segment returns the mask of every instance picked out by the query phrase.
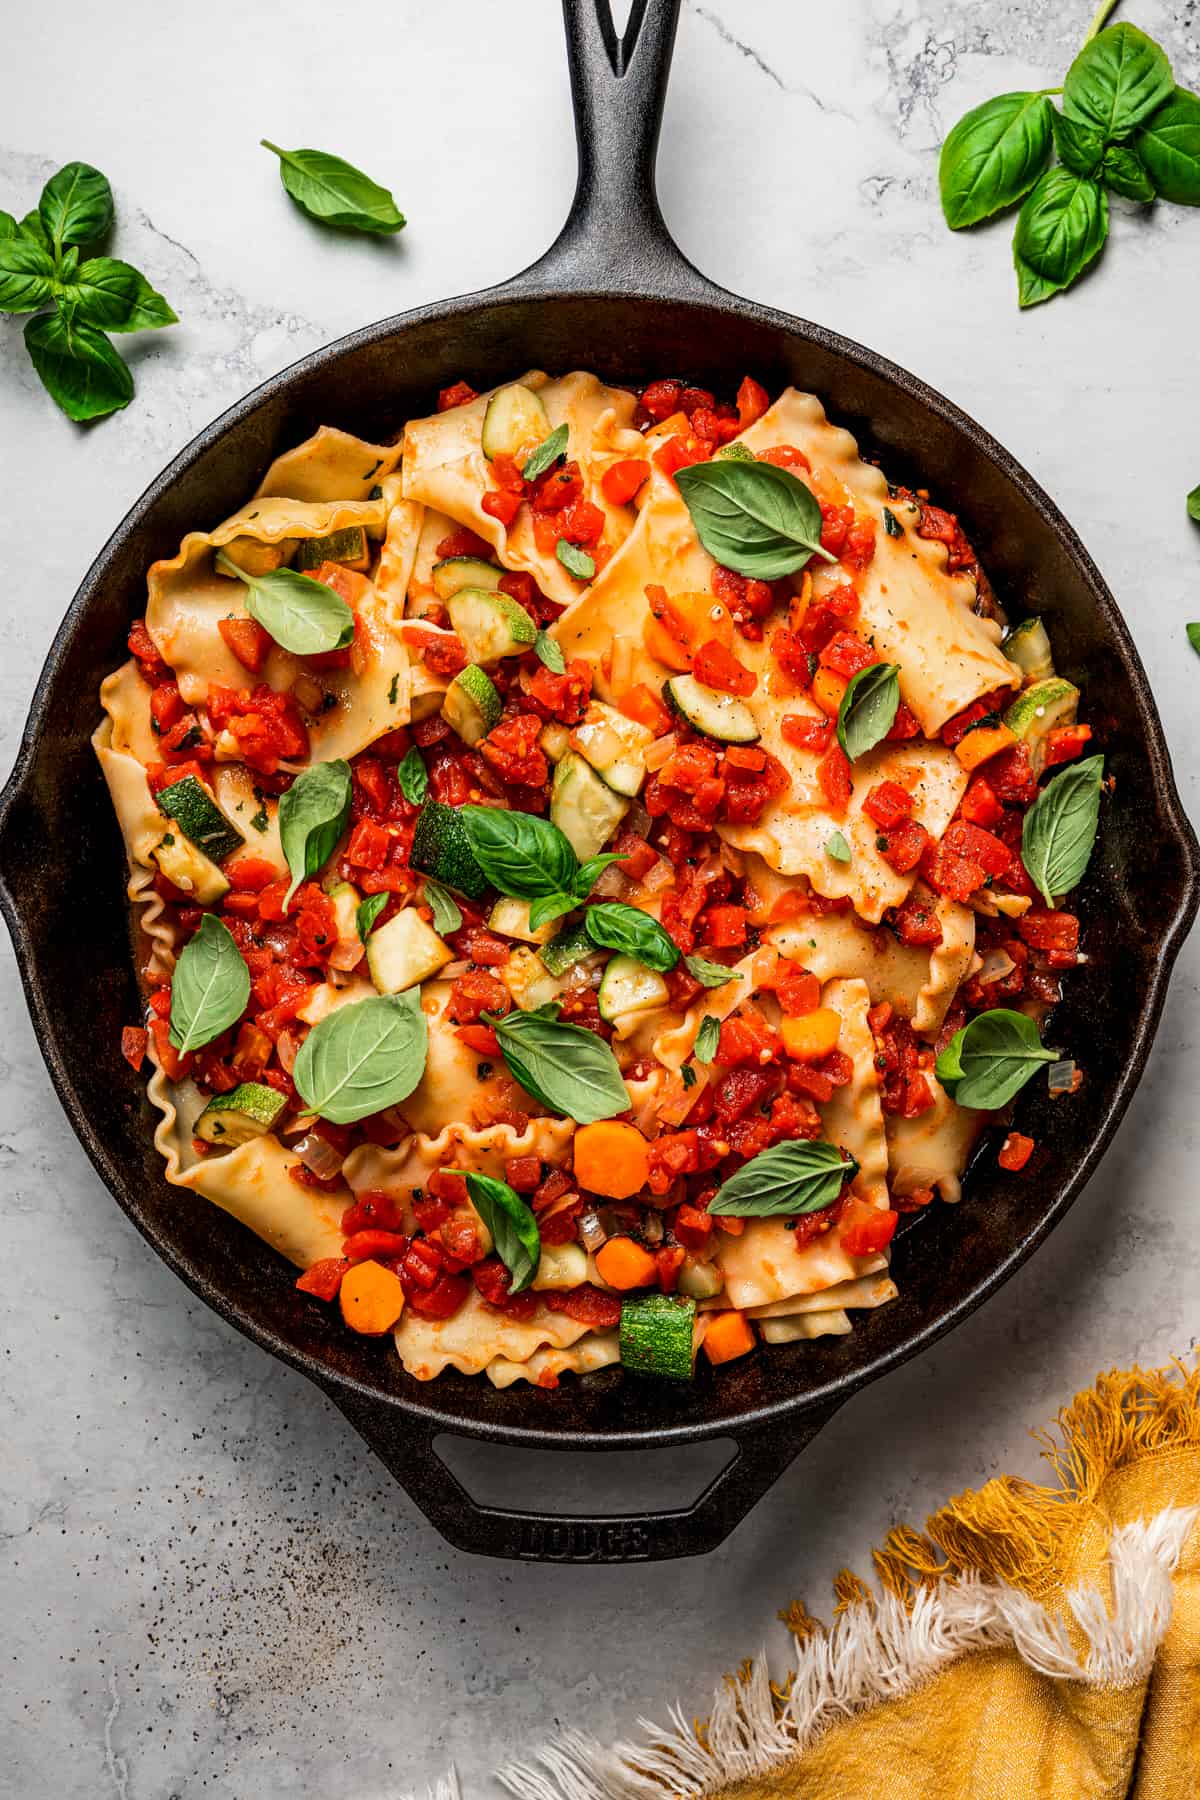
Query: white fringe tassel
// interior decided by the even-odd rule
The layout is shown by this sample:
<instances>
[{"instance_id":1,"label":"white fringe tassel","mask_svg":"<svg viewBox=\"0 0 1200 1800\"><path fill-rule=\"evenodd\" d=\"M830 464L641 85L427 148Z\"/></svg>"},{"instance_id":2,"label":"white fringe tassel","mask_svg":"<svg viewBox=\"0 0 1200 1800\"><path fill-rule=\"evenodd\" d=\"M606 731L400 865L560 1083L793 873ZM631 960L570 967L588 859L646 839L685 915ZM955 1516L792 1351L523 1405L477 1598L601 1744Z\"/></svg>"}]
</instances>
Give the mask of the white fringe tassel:
<instances>
[{"instance_id":1,"label":"white fringe tassel","mask_svg":"<svg viewBox=\"0 0 1200 1800\"><path fill-rule=\"evenodd\" d=\"M431 1788L426 1789L424 1800L462 1800L456 1773L452 1769L449 1774L440 1780ZM414 1792L409 1794L398 1796L396 1800L420 1800Z\"/></svg>"},{"instance_id":2,"label":"white fringe tassel","mask_svg":"<svg viewBox=\"0 0 1200 1800\"><path fill-rule=\"evenodd\" d=\"M1113 1532L1109 1547L1112 1609L1097 1588L1078 1588L1067 1595L1068 1607L1088 1646L1082 1662L1075 1653L1064 1623L1017 1589L969 1575L921 1589L910 1609L891 1593L847 1607L828 1631L794 1643L798 1668L781 1711L776 1712L765 1653L756 1658L746 1679L723 1684L714 1698L703 1744L677 1705L665 1731L643 1718L637 1723L649 1742L605 1747L582 1732L568 1729L538 1752L536 1763L510 1763L499 1772L500 1782L519 1800L702 1800L734 1780L766 1773L807 1748L830 1725L878 1702L906 1695L965 1652L1010 1644L1031 1667L1052 1678L1126 1687L1147 1678L1171 1615L1173 1572L1200 1508L1171 1508Z\"/></svg>"}]
</instances>

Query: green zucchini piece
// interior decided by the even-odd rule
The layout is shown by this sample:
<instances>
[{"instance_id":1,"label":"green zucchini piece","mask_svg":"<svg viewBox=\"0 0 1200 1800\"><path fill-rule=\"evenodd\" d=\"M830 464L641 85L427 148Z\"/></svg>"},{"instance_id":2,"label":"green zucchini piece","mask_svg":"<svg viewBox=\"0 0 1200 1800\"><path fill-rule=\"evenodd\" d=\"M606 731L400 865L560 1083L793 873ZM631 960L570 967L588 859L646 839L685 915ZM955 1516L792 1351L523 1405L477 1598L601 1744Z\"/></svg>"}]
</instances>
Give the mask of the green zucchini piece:
<instances>
[{"instance_id":1,"label":"green zucchini piece","mask_svg":"<svg viewBox=\"0 0 1200 1800\"><path fill-rule=\"evenodd\" d=\"M194 1135L209 1143L235 1147L265 1134L271 1129L286 1105L285 1096L269 1085L246 1081L227 1093L214 1097L203 1110L194 1127Z\"/></svg>"},{"instance_id":2,"label":"green zucchini piece","mask_svg":"<svg viewBox=\"0 0 1200 1800\"><path fill-rule=\"evenodd\" d=\"M622 1305L619 1338L621 1365L635 1372L688 1381L694 1374L694 1332L696 1308L695 1300L659 1294L624 1298Z\"/></svg>"},{"instance_id":3,"label":"green zucchini piece","mask_svg":"<svg viewBox=\"0 0 1200 1800\"><path fill-rule=\"evenodd\" d=\"M500 899L493 908L488 921L489 929L502 935L539 946L545 946L555 934L557 924L551 921L535 929L530 926L529 918L531 903L525 900L505 897Z\"/></svg>"},{"instance_id":4,"label":"green zucchini piece","mask_svg":"<svg viewBox=\"0 0 1200 1800\"><path fill-rule=\"evenodd\" d=\"M560 982L546 970L545 966L533 949L523 946L513 951L507 961L496 972L508 991L515 1005L522 1011L533 1011L558 999Z\"/></svg>"},{"instance_id":5,"label":"green zucchini piece","mask_svg":"<svg viewBox=\"0 0 1200 1800\"><path fill-rule=\"evenodd\" d=\"M744 444L735 440L719 447L714 454L714 460L757 461L754 453Z\"/></svg>"},{"instance_id":6,"label":"green zucchini piece","mask_svg":"<svg viewBox=\"0 0 1200 1800\"><path fill-rule=\"evenodd\" d=\"M556 766L551 798L550 819L569 840L582 863L603 850L628 809L629 800L614 792L577 752L569 751Z\"/></svg>"},{"instance_id":7,"label":"green zucchini piece","mask_svg":"<svg viewBox=\"0 0 1200 1800\"><path fill-rule=\"evenodd\" d=\"M605 703L593 700L583 721L571 733L571 744L588 762L614 791L629 797L637 796L645 777L645 750L653 741L653 732Z\"/></svg>"},{"instance_id":8,"label":"green zucchini piece","mask_svg":"<svg viewBox=\"0 0 1200 1800\"><path fill-rule=\"evenodd\" d=\"M456 556L439 561L433 567L431 575L433 589L439 599L446 601L462 589L467 587L489 591L496 589L504 573L502 568L471 556Z\"/></svg>"},{"instance_id":9,"label":"green zucchini piece","mask_svg":"<svg viewBox=\"0 0 1200 1800\"><path fill-rule=\"evenodd\" d=\"M669 708L686 719L694 728L713 740L726 743L747 744L756 742L761 735L751 710L737 697L706 686L689 673L668 679L663 686L664 697Z\"/></svg>"},{"instance_id":10,"label":"green zucchini piece","mask_svg":"<svg viewBox=\"0 0 1200 1800\"><path fill-rule=\"evenodd\" d=\"M566 755L570 747L570 728L553 719L543 727L538 740L539 746L550 761L556 763Z\"/></svg>"},{"instance_id":11,"label":"green zucchini piece","mask_svg":"<svg viewBox=\"0 0 1200 1800\"><path fill-rule=\"evenodd\" d=\"M367 965L376 988L383 994L402 993L434 975L454 957L454 953L413 907L407 907L371 933L366 945Z\"/></svg>"},{"instance_id":12,"label":"green zucchini piece","mask_svg":"<svg viewBox=\"0 0 1200 1800\"><path fill-rule=\"evenodd\" d=\"M161 871L174 885L204 906L214 905L230 890L230 883L218 865L177 831L167 833L149 853Z\"/></svg>"},{"instance_id":13,"label":"green zucchini piece","mask_svg":"<svg viewBox=\"0 0 1200 1800\"><path fill-rule=\"evenodd\" d=\"M1004 722L1025 745L1035 774L1040 774L1045 763L1046 742L1051 730L1074 723L1080 696L1078 687L1062 678L1053 677L1034 683L1023 691L1005 712Z\"/></svg>"},{"instance_id":14,"label":"green zucchini piece","mask_svg":"<svg viewBox=\"0 0 1200 1800\"><path fill-rule=\"evenodd\" d=\"M410 865L416 870L432 877L444 886L472 900L480 900L487 891L488 883L470 847L465 827L458 812L444 804L432 800L426 802L417 820L410 855Z\"/></svg>"},{"instance_id":15,"label":"green zucchini piece","mask_svg":"<svg viewBox=\"0 0 1200 1800\"><path fill-rule=\"evenodd\" d=\"M449 685L442 703L442 714L465 744L472 747L482 740L499 722L502 712L502 702L494 685L482 669L473 663L461 671Z\"/></svg>"},{"instance_id":16,"label":"green zucchini piece","mask_svg":"<svg viewBox=\"0 0 1200 1800\"><path fill-rule=\"evenodd\" d=\"M722 1292L725 1284L723 1275L717 1264L699 1259L689 1253L680 1268L677 1279L679 1291L696 1300L713 1298Z\"/></svg>"},{"instance_id":17,"label":"green zucchini piece","mask_svg":"<svg viewBox=\"0 0 1200 1800\"><path fill-rule=\"evenodd\" d=\"M370 567L371 553L365 529L361 526L345 527L321 537L300 540L292 566L300 571L311 571L327 561L337 563L363 573Z\"/></svg>"},{"instance_id":18,"label":"green zucchini piece","mask_svg":"<svg viewBox=\"0 0 1200 1800\"><path fill-rule=\"evenodd\" d=\"M596 946L586 930L586 925L581 922L561 929L540 949L540 959L548 971L555 976L561 975L573 966L596 952Z\"/></svg>"},{"instance_id":19,"label":"green zucchini piece","mask_svg":"<svg viewBox=\"0 0 1200 1800\"><path fill-rule=\"evenodd\" d=\"M1028 681L1041 681L1051 677L1055 674L1049 637L1040 618L1032 617L1021 622L1007 635L1001 646L1004 654L1021 669Z\"/></svg>"},{"instance_id":20,"label":"green zucchini piece","mask_svg":"<svg viewBox=\"0 0 1200 1800\"><path fill-rule=\"evenodd\" d=\"M196 777L189 775L159 790L157 798L160 810L175 822L189 840L215 862L220 863L242 847L245 841L207 790Z\"/></svg>"},{"instance_id":21,"label":"green zucchini piece","mask_svg":"<svg viewBox=\"0 0 1200 1800\"><path fill-rule=\"evenodd\" d=\"M271 573L288 563L297 549L298 541L294 538L285 538L271 545L246 534L235 538L223 547L223 555L246 575L259 576Z\"/></svg>"},{"instance_id":22,"label":"green zucchini piece","mask_svg":"<svg viewBox=\"0 0 1200 1800\"><path fill-rule=\"evenodd\" d=\"M524 446L535 446L549 434L550 424L541 399L535 392L521 384L513 384L497 391L489 400L482 427L482 450L488 461L502 454L514 457Z\"/></svg>"},{"instance_id":23,"label":"green zucchini piece","mask_svg":"<svg viewBox=\"0 0 1200 1800\"><path fill-rule=\"evenodd\" d=\"M606 966L597 995L598 1007L601 1017L610 1023L622 1015L650 1010L669 1005L669 990L661 975L647 967L632 956L623 953L614 956Z\"/></svg>"},{"instance_id":24,"label":"green zucchini piece","mask_svg":"<svg viewBox=\"0 0 1200 1800\"><path fill-rule=\"evenodd\" d=\"M451 623L472 663L489 663L522 652L534 643L537 633L536 623L524 607L506 593L478 587L462 587L449 598L447 605Z\"/></svg>"}]
</instances>

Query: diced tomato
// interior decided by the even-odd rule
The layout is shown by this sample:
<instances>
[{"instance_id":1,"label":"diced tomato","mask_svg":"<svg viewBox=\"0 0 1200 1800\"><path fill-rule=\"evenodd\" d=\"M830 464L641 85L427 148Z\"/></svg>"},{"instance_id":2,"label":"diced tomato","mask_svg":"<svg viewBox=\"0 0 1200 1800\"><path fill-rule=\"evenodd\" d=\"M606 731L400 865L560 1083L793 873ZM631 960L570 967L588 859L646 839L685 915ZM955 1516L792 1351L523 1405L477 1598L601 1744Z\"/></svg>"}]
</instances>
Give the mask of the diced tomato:
<instances>
[{"instance_id":1,"label":"diced tomato","mask_svg":"<svg viewBox=\"0 0 1200 1800\"><path fill-rule=\"evenodd\" d=\"M671 728L671 715L648 687L644 684L639 683L630 688L618 704L618 709L626 716L646 726L657 737L665 735Z\"/></svg>"},{"instance_id":2,"label":"diced tomato","mask_svg":"<svg viewBox=\"0 0 1200 1800\"><path fill-rule=\"evenodd\" d=\"M779 1039L756 1008L746 1004L740 1011L722 1022L715 1061L727 1066L748 1063L763 1066L780 1055Z\"/></svg>"},{"instance_id":3,"label":"diced tomato","mask_svg":"<svg viewBox=\"0 0 1200 1800\"><path fill-rule=\"evenodd\" d=\"M1074 967L1077 961L1080 923L1076 916L1067 912L1042 910L1030 912L1018 921L1017 928L1020 938L1033 949L1045 954L1050 967L1058 969Z\"/></svg>"},{"instance_id":4,"label":"diced tomato","mask_svg":"<svg viewBox=\"0 0 1200 1800\"><path fill-rule=\"evenodd\" d=\"M474 970L460 976L454 984L447 1010L448 1015L455 1024L476 1024L484 1012L504 1014L510 1010L511 1002L508 990L502 982L482 970Z\"/></svg>"},{"instance_id":5,"label":"diced tomato","mask_svg":"<svg viewBox=\"0 0 1200 1800\"><path fill-rule=\"evenodd\" d=\"M725 793L720 805L721 817L730 823L756 823L767 805L787 791L791 784L791 778L784 764L768 752L761 752L764 760L761 771L749 771L725 759Z\"/></svg>"},{"instance_id":6,"label":"diced tomato","mask_svg":"<svg viewBox=\"0 0 1200 1800\"><path fill-rule=\"evenodd\" d=\"M1065 763L1077 757L1092 738L1092 728L1086 724L1076 724L1054 729L1047 735L1044 758L1044 768L1048 769Z\"/></svg>"},{"instance_id":7,"label":"diced tomato","mask_svg":"<svg viewBox=\"0 0 1200 1800\"><path fill-rule=\"evenodd\" d=\"M427 1288L417 1287L410 1293L406 1292L407 1303L419 1317L434 1320L441 1320L453 1316L465 1302L469 1294L471 1283L464 1274L438 1273L432 1285ZM402 1266L401 1277L402 1284L404 1279Z\"/></svg>"},{"instance_id":8,"label":"diced tomato","mask_svg":"<svg viewBox=\"0 0 1200 1800\"><path fill-rule=\"evenodd\" d=\"M879 664L878 653L854 632L841 631L836 634L819 653L819 664L848 679L866 668Z\"/></svg>"},{"instance_id":9,"label":"diced tomato","mask_svg":"<svg viewBox=\"0 0 1200 1800\"><path fill-rule=\"evenodd\" d=\"M834 721L827 717L816 718L798 714L783 714L781 722L781 733L785 741L798 747L822 754L829 746L834 729Z\"/></svg>"},{"instance_id":10,"label":"diced tomato","mask_svg":"<svg viewBox=\"0 0 1200 1800\"><path fill-rule=\"evenodd\" d=\"M148 1033L145 1028L127 1026L122 1029L121 1038L121 1054L135 1071L140 1071L147 1052L148 1042Z\"/></svg>"},{"instance_id":11,"label":"diced tomato","mask_svg":"<svg viewBox=\"0 0 1200 1800\"><path fill-rule=\"evenodd\" d=\"M493 767L503 782L539 788L546 783L549 773L548 761L538 742L543 723L536 714L525 713L505 716L479 746L483 759Z\"/></svg>"},{"instance_id":12,"label":"diced tomato","mask_svg":"<svg viewBox=\"0 0 1200 1800\"><path fill-rule=\"evenodd\" d=\"M757 676L742 665L723 644L714 639L702 644L693 657L693 673L698 680L708 686L729 694L745 697L753 693L757 685Z\"/></svg>"},{"instance_id":13,"label":"diced tomato","mask_svg":"<svg viewBox=\"0 0 1200 1800\"><path fill-rule=\"evenodd\" d=\"M169 731L178 721L186 709L175 680L162 681L150 695L150 712L155 731L160 735Z\"/></svg>"},{"instance_id":14,"label":"diced tomato","mask_svg":"<svg viewBox=\"0 0 1200 1800\"><path fill-rule=\"evenodd\" d=\"M1035 1148L1035 1140L1018 1132L1010 1132L1006 1137L998 1155L999 1166L1009 1172L1019 1172L1026 1167Z\"/></svg>"},{"instance_id":15,"label":"diced tomato","mask_svg":"<svg viewBox=\"0 0 1200 1800\"><path fill-rule=\"evenodd\" d=\"M930 835L924 826L913 820L906 820L890 829L878 843L881 855L897 873L907 874L917 867L931 842Z\"/></svg>"},{"instance_id":16,"label":"diced tomato","mask_svg":"<svg viewBox=\"0 0 1200 1800\"><path fill-rule=\"evenodd\" d=\"M460 527L439 541L434 549L437 560L468 556L487 561L493 557L492 547L487 541L468 528Z\"/></svg>"},{"instance_id":17,"label":"diced tomato","mask_svg":"<svg viewBox=\"0 0 1200 1800\"><path fill-rule=\"evenodd\" d=\"M641 405L652 420L660 423L681 409L679 400L684 387L681 382L673 378L657 380L648 384L641 396Z\"/></svg>"},{"instance_id":18,"label":"diced tomato","mask_svg":"<svg viewBox=\"0 0 1200 1800\"><path fill-rule=\"evenodd\" d=\"M505 1177L509 1186L519 1193L534 1193L542 1180L542 1166L539 1157L530 1155L507 1159L505 1167Z\"/></svg>"},{"instance_id":19,"label":"diced tomato","mask_svg":"<svg viewBox=\"0 0 1200 1800\"><path fill-rule=\"evenodd\" d=\"M481 510L487 515L496 519L507 528L511 524L523 502L521 494L497 489L485 491L480 501Z\"/></svg>"},{"instance_id":20,"label":"diced tomato","mask_svg":"<svg viewBox=\"0 0 1200 1800\"><path fill-rule=\"evenodd\" d=\"M809 470L811 466L810 461L804 453L794 446L788 445L777 445L768 448L758 454L757 460L779 467L792 470L797 469Z\"/></svg>"},{"instance_id":21,"label":"diced tomato","mask_svg":"<svg viewBox=\"0 0 1200 1800\"><path fill-rule=\"evenodd\" d=\"M706 1247L713 1229L714 1219L705 1211L701 1211L691 1204L686 1202L677 1209L674 1231L679 1243L692 1252L701 1251Z\"/></svg>"},{"instance_id":22,"label":"diced tomato","mask_svg":"<svg viewBox=\"0 0 1200 1800\"><path fill-rule=\"evenodd\" d=\"M654 1257L659 1288L664 1293L675 1292L679 1271L685 1259L686 1252L682 1246L663 1246L654 1252Z\"/></svg>"},{"instance_id":23,"label":"diced tomato","mask_svg":"<svg viewBox=\"0 0 1200 1800\"><path fill-rule=\"evenodd\" d=\"M892 725L886 735L885 741L890 742L909 740L921 734L921 727L919 721L903 701L899 701Z\"/></svg>"},{"instance_id":24,"label":"diced tomato","mask_svg":"<svg viewBox=\"0 0 1200 1800\"><path fill-rule=\"evenodd\" d=\"M546 1290L541 1297L548 1309L565 1315L596 1330L614 1329L620 1322L622 1303L618 1295L605 1293L590 1284L583 1284L575 1289L562 1291Z\"/></svg>"},{"instance_id":25,"label":"diced tomato","mask_svg":"<svg viewBox=\"0 0 1200 1800\"><path fill-rule=\"evenodd\" d=\"M910 893L896 913L894 922L898 937L903 944L918 947L933 947L942 941L942 930L934 911L927 902Z\"/></svg>"},{"instance_id":26,"label":"diced tomato","mask_svg":"<svg viewBox=\"0 0 1200 1800\"><path fill-rule=\"evenodd\" d=\"M969 823L986 830L998 824L1004 816L1004 810L994 790L985 776L977 774L971 780L959 808L960 816Z\"/></svg>"},{"instance_id":27,"label":"diced tomato","mask_svg":"<svg viewBox=\"0 0 1200 1800\"><path fill-rule=\"evenodd\" d=\"M274 641L266 630L254 620L248 617L221 618L218 622L218 630L227 647L235 658L249 671L256 674L264 667Z\"/></svg>"},{"instance_id":28,"label":"diced tomato","mask_svg":"<svg viewBox=\"0 0 1200 1800\"><path fill-rule=\"evenodd\" d=\"M723 904L709 907L701 916L700 923L705 942L713 948L731 948L745 944L747 935L747 912L744 906Z\"/></svg>"},{"instance_id":29,"label":"diced tomato","mask_svg":"<svg viewBox=\"0 0 1200 1800\"><path fill-rule=\"evenodd\" d=\"M440 413L468 403L478 397L476 391L466 381L459 381L439 391L436 410Z\"/></svg>"},{"instance_id":30,"label":"diced tomato","mask_svg":"<svg viewBox=\"0 0 1200 1800\"><path fill-rule=\"evenodd\" d=\"M786 1016L803 1016L816 1010L820 1004L820 981L813 973L794 962L783 960L775 981L774 988L782 1013Z\"/></svg>"},{"instance_id":31,"label":"diced tomato","mask_svg":"<svg viewBox=\"0 0 1200 1800\"><path fill-rule=\"evenodd\" d=\"M679 436L668 437L653 453L653 461L662 472L672 477L682 468L708 460L709 448L698 440Z\"/></svg>"},{"instance_id":32,"label":"diced tomato","mask_svg":"<svg viewBox=\"0 0 1200 1800\"><path fill-rule=\"evenodd\" d=\"M634 882L641 882L651 869L657 866L660 860L658 853L642 838L630 830L622 830L611 847L614 853L624 858L620 865L621 872Z\"/></svg>"},{"instance_id":33,"label":"diced tomato","mask_svg":"<svg viewBox=\"0 0 1200 1800\"><path fill-rule=\"evenodd\" d=\"M912 795L897 782L886 780L869 790L863 801L863 812L886 832L910 817L913 805Z\"/></svg>"},{"instance_id":34,"label":"diced tomato","mask_svg":"<svg viewBox=\"0 0 1200 1800\"><path fill-rule=\"evenodd\" d=\"M767 768L767 753L753 746L728 745L724 753L726 769L735 769L752 773L761 773Z\"/></svg>"},{"instance_id":35,"label":"diced tomato","mask_svg":"<svg viewBox=\"0 0 1200 1800\"><path fill-rule=\"evenodd\" d=\"M859 571L867 569L874 557L876 542L876 525L874 519L856 519L847 532L840 559L848 569Z\"/></svg>"},{"instance_id":36,"label":"diced tomato","mask_svg":"<svg viewBox=\"0 0 1200 1800\"><path fill-rule=\"evenodd\" d=\"M343 1277L349 1265L345 1258L325 1258L313 1263L295 1282L296 1289L326 1302L331 1302L337 1297Z\"/></svg>"},{"instance_id":37,"label":"diced tomato","mask_svg":"<svg viewBox=\"0 0 1200 1800\"><path fill-rule=\"evenodd\" d=\"M841 1245L849 1256L866 1256L877 1254L891 1242L895 1232L899 1215L897 1211L864 1208L841 1231Z\"/></svg>"},{"instance_id":38,"label":"diced tomato","mask_svg":"<svg viewBox=\"0 0 1200 1800\"><path fill-rule=\"evenodd\" d=\"M747 376L740 383L737 393L737 407L739 428L744 431L766 412L770 403L769 396L766 389L754 378Z\"/></svg>"},{"instance_id":39,"label":"diced tomato","mask_svg":"<svg viewBox=\"0 0 1200 1800\"><path fill-rule=\"evenodd\" d=\"M606 470L600 482L605 498L613 505L622 505L630 503L648 478L650 472L648 461L640 458L632 458L615 463Z\"/></svg>"},{"instance_id":40,"label":"diced tomato","mask_svg":"<svg viewBox=\"0 0 1200 1800\"><path fill-rule=\"evenodd\" d=\"M742 634L752 641L762 641L761 623L772 610L775 598L771 585L767 582L743 576L734 571L719 565L713 570L712 589L714 596L726 606Z\"/></svg>"},{"instance_id":41,"label":"diced tomato","mask_svg":"<svg viewBox=\"0 0 1200 1800\"><path fill-rule=\"evenodd\" d=\"M352 1262L374 1258L380 1260L401 1257L408 1251L410 1240L406 1235L398 1232L369 1227L345 1236L343 1248L345 1257Z\"/></svg>"},{"instance_id":42,"label":"diced tomato","mask_svg":"<svg viewBox=\"0 0 1200 1800\"><path fill-rule=\"evenodd\" d=\"M849 760L839 743L832 742L817 766L817 778L831 810L835 814L844 813L852 793L852 772Z\"/></svg>"},{"instance_id":43,"label":"diced tomato","mask_svg":"<svg viewBox=\"0 0 1200 1800\"><path fill-rule=\"evenodd\" d=\"M821 502L822 527L820 541L823 549L840 558L851 526L854 522L854 510L852 506Z\"/></svg>"}]
</instances>

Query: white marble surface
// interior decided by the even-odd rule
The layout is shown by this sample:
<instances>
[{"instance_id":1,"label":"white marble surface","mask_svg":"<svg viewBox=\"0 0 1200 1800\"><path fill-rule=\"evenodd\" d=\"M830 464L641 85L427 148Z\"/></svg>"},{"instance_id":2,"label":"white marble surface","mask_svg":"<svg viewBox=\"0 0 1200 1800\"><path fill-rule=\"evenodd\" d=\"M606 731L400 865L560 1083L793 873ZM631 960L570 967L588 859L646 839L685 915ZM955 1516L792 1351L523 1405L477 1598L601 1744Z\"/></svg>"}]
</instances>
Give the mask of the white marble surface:
<instances>
[{"instance_id":1,"label":"white marble surface","mask_svg":"<svg viewBox=\"0 0 1200 1800\"><path fill-rule=\"evenodd\" d=\"M111 1204L63 1121L37 1053L6 942L1 951L0 1176L5 1224L3 1453L0 1458L1 1788L30 1800L270 1800L281 1794L381 1800L457 1762L470 1797L494 1795L489 1769L563 1720L610 1731L679 1697L695 1711L719 1673L764 1641L783 1644L774 1609L799 1592L821 1611L830 1574L903 1517L999 1470L1035 1468L1027 1431L1104 1364L1185 1354L1195 1339L1200 1288L1195 1090L1197 946L1184 950L1146 1081L1103 1168L1066 1223L1001 1295L956 1334L849 1404L718 1555L701 1564L571 1570L481 1562L448 1550L320 1397L192 1301ZM139 393L127 413L85 434L63 420L36 386L15 323L0 321L0 569L0 761L8 768L42 656L79 578L110 529L161 465L219 410L294 357L369 319L506 276L536 255L557 229L573 184L573 151L557 8L552 0L393 1L382 13L336 0L292 0L285 13L217 0L190 9L130 0L108 10L68 0L8 17L0 205L21 214L55 166L78 155L106 169L119 197L117 252L140 264L182 315L178 330L132 342ZM1194 325L1200 215L1162 208L1147 218L1119 202L1103 269L1067 299L1018 315L1005 226L952 238L935 206L935 144L966 106L1007 87L1053 85L1086 21L1087 2L854 0L826 9L760 0L686 0L660 158L663 208L687 253L728 285L838 327L908 365L986 422L1061 502L1118 593L1160 699L1186 799L1196 801L1199 669L1182 624L1200 613L1200 539L1181 502L1200 476ZM331 242L290 210L258 137L332 147L392 184L411 225L396 243ZM570 1507L627 1494L630 1471L547 1455L503 1472ZM1179 78L1200 87L1195 0L1142 0L1131 12L1169 46ZM650 1472L663 1498L700 1484L693 1461L664 1454ZM496 1466L472 1454L469 1477L481 1491Z\"/></svg>"}]
</instances>

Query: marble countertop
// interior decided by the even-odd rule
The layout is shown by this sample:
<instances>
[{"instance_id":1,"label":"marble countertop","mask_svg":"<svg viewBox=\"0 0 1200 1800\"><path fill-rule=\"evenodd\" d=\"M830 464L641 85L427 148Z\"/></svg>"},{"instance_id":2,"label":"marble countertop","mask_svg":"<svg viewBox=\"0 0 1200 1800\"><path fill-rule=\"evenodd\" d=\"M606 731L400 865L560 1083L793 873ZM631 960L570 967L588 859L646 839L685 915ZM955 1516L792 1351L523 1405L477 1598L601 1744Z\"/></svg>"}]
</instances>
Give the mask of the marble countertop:
<instances>
[{"instance_id":1,"label":"marble countertop","mask_svg":"<svg viewBox=\"0 0 1200 1800\"><path fill-rule=\"evenodd\" d=\"M1028 1432L1104 1365L1186 1354L1195 1341L1199 1284L1196 941L1182 955L1147 1076L1103 1168L1064 1224L996 1299L947 1340L849 1403L715 1557L691 1564L567 1569L480 1561L448 1549L317 1393L199 1305L141 1242L97 1181L59 1111L34 1041L6 940L0 952L0 1198L5 1224L3 1455L0 1459L0 1614L5 1620L0 1739L12 1789L34 1800L268 1800L277 1794L384 1800L457 1764L470 1800L497 1794L488 1771L564 1722L611 1733L680 1699L690 1716L722 1672L765 1642L786 1649L774 1612L796 1594L827 1611L828 1579L901 1519L1001 1470L1035 1471ZM223 0L188 9L125 0L117 15L70 0L9 23L0 206L23 214L57 165L78 156L104 167L118 195L116 246L173 301L182 325L129 343L139 391L126 413L86 433L68 424L37 386L13 321L0 321L0 568L0 768L9 768L38 669L67 602L107 533L160 467L218 411L300 354L372 318L506 277L549 243L569 205L574 159L558 10L552 0L459 0L439 8L396 0L383 12L293 0L286 17ZM856 0L825 10L754 0L686 0L659 164L662 207L684 250L718 280L875 346L979 416L1056 497L1113 585L1146 662L1193 812L1200 671L1182 629L1200 610L1200 540L1182 506L1200 471L1194 320L1200 216L1118 203L1102 269L1065 300L1019 315L1005 226L952 237L936 208L935 149L950 122L992 92L1056 84L1090 9L1001 0ZM475 1492L554 1497L565 1510L697 1492L711 1449L626 1462L470 1450L455 1456ZM259 137L334 148L392 185L411 223L396 242L331 241L290 209ZM1195 0L1143 0L1125 10L1164 41L1180 80L1200 88Z\"/></svg>"}]
</instances>

